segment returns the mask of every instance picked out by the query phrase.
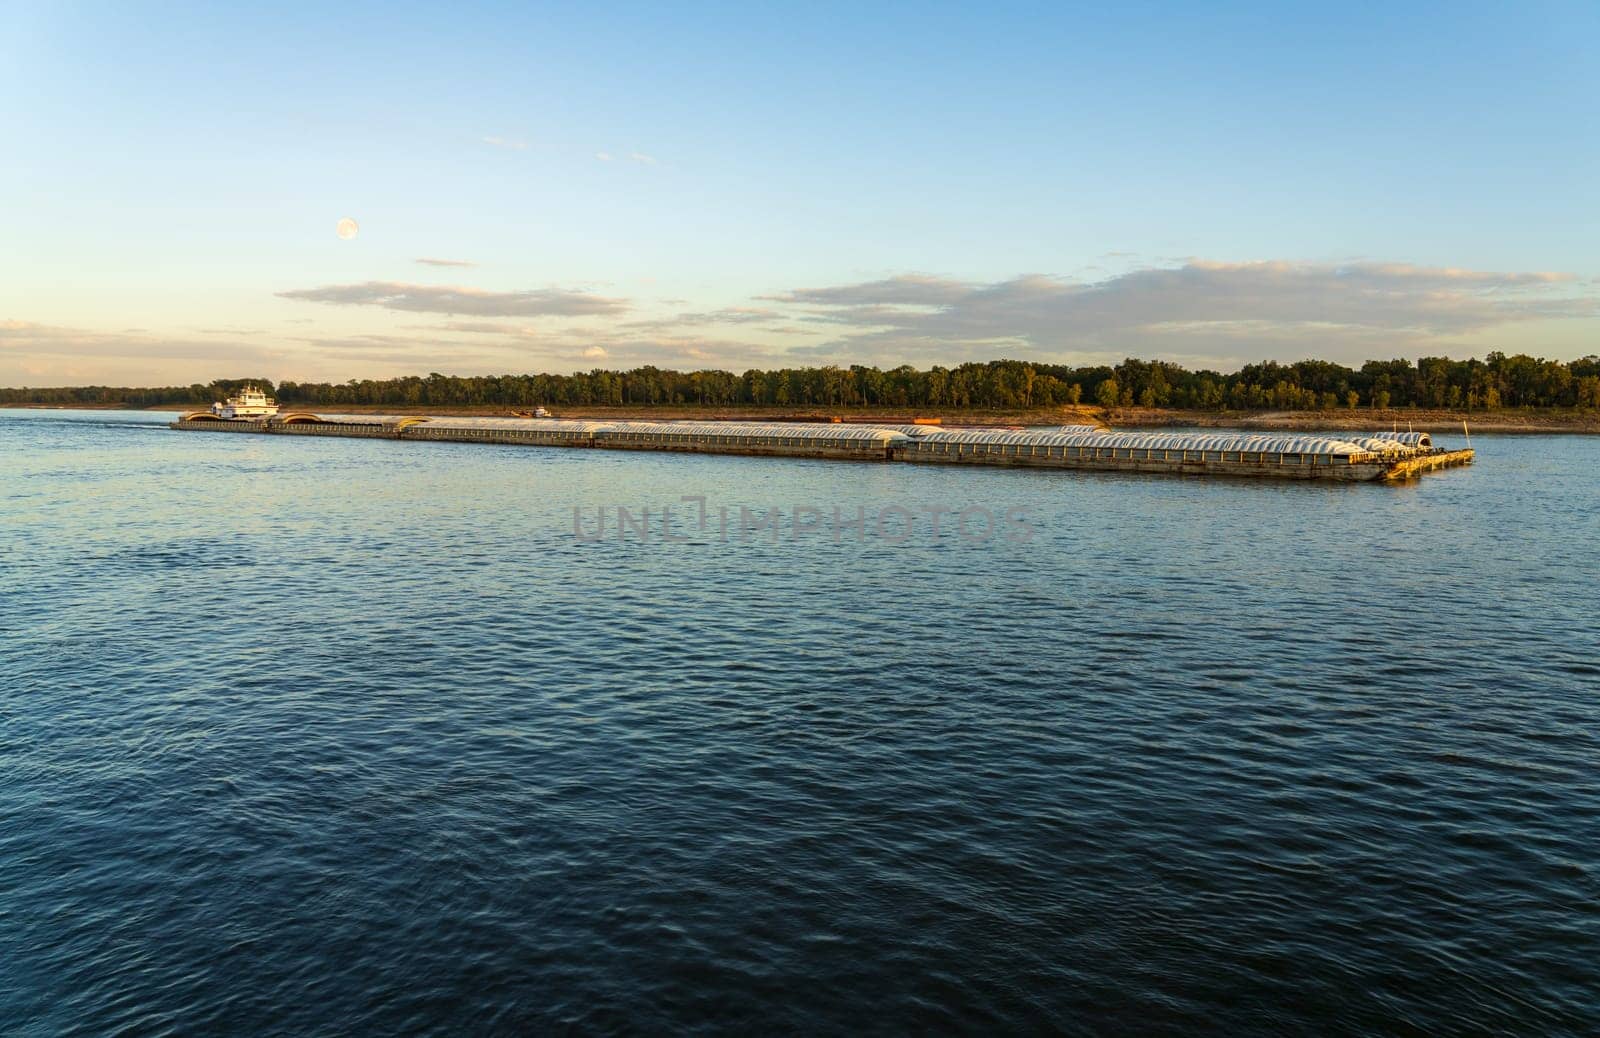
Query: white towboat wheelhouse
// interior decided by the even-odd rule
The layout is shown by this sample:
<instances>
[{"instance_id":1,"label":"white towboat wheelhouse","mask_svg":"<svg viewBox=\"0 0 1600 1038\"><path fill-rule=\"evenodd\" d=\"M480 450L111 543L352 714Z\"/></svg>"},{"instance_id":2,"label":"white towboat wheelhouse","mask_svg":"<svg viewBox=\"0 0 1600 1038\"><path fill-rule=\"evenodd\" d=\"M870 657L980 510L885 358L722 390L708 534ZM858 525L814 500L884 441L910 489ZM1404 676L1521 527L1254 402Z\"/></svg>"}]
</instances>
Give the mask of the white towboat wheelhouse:
<instances>
[{"instance_id":1,"label":"white towboat wheelhouse","mask_svg":"<svg viewBox=\"0 0 1600 1038\"><path fill-rule=\"evenodd\" d=\"M267 397L258 387L251 385L245 387L235 396L228 397L225 402L214 403L211 409L213 414L225 419L242 418L260 418L275 416L280 411L275 401Z\"/></svg>"}]
</instances>

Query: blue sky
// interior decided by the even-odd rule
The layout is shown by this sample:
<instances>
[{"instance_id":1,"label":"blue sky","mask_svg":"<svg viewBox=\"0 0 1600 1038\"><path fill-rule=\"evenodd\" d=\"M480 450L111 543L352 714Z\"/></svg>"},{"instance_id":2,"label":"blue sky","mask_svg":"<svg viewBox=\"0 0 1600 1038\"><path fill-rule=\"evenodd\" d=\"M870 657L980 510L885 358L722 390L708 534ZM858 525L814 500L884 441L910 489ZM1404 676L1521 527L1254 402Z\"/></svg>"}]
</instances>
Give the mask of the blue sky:
<instances>
[{"instance_id":1,"label":"blue sky","mask_svg":"<svg viewBox=\"0 0 1600 1038\"><path fill-rule=\"evenodd\" d=\"M1599 351L1600 132L1600 5L809 5L803 8L469 5L443 8L23 3L0 3L0 384L191 381L254 372L281 379L544 370L640 364L742 367L814 363L943 363L1003 356L1086 363L1130 354L1225 367L1260 358L1464 355L1504 347L1569 358ZM354 241L333 234L343 216L361 223Z\"/></svg>"}]
</instances>

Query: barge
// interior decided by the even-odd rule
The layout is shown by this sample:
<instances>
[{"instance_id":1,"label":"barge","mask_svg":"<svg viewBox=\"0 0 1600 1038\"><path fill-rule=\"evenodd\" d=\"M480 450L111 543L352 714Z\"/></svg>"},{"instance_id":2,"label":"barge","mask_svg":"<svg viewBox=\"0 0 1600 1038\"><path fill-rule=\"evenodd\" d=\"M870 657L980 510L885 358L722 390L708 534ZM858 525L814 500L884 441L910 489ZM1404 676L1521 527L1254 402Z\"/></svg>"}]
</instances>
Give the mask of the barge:
<instances>
[{"instance_id":1,"label":"barge","mask_svg":"<svg viewBox=\"0 0 1600 1038\"><path fill-rule=\"evenodd\" d=\"M1426 433L1385 433L1317 436L1300 434L1125 432L1082 426L1047 429L952 429L923 424L897 425L834 423L587 421L551 419L439 418L419 416L279 414L261 418L226 418L214 412L194 412L170 424L172 429L282 435L313 435L599 449L667 451L950 465L955 464L1186 475L1363 482L1408 480L1428 471L1472 463L1474 451L1437 448Z\"/></svg>"}]
</instances>

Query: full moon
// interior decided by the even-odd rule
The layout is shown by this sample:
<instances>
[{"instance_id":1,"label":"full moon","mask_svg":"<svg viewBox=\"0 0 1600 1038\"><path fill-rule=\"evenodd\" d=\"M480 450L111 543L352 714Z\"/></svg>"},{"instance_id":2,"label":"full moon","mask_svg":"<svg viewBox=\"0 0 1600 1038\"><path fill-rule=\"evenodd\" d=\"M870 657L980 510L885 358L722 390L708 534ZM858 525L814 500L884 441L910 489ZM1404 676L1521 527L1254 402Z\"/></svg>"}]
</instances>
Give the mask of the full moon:
<instances>
[{"instance_id":1,"label":"full moon","mask_svg":"<svg viewBox=\"0 0 1600 1038\"><path fill-rule=\"evenodd\" d=\"M355 238L359 232L359 227L356 221L348 216L339 220L336 226L336 233L339 238L343 240L350 240Z\"/></svg>"}]
</instances>

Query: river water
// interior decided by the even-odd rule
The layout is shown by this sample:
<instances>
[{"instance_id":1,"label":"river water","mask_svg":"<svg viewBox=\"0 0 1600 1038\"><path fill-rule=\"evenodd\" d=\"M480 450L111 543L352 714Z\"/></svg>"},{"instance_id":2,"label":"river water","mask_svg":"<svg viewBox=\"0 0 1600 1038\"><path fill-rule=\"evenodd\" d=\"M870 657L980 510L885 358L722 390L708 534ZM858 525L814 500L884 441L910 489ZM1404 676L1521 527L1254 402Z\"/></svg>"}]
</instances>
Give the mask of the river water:
<instances>
[{"instance_id":1,"label":"river water","mask_svg":"<svg viewBox=\"0 0 1600 1038\"><path fill-rule=\"evenodd\" d=\"M0 411L0 1033L513 1033L521 1031L1063 1031L1071 1033L1590 1033L1600 1015L1600 438L1475 436L1478 464L1391 488L171 432L156 413Z\"/></svg>"}]
</instances>

